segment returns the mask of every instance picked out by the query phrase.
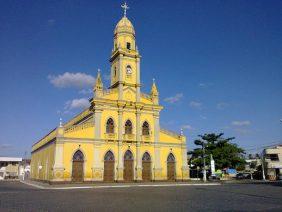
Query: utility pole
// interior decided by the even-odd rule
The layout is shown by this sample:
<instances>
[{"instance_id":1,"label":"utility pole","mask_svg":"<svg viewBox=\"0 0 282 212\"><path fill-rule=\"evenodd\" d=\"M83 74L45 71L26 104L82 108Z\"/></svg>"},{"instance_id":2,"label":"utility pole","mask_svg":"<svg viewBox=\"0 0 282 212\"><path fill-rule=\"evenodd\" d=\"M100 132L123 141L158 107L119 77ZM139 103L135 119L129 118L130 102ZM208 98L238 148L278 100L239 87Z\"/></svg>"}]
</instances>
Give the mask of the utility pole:
<instances>
[{"instance_id":1,"label":"utility pole","mask_svg":"<svg viewBox=\"0 0 282 212\"><path fill-rule=\"evenodd\" d=\"M261 157L262 171L263 178L264 182L266 180L264 168L264 161L263 156L263 152L262 150Z\"/></svg>"},{"instance_id":2,"label":"utility pole","mask_svg":"<svg viewBox=\"0 0 282 212\"><path fill-rule=\"evenodd\" d=\"M206 182L207 181L206 174L206 170L205 155L205 145L203 141L202 145L203 153L203 166L204 164L203 173L203 181Z\"/></svg>"}]
</instances>

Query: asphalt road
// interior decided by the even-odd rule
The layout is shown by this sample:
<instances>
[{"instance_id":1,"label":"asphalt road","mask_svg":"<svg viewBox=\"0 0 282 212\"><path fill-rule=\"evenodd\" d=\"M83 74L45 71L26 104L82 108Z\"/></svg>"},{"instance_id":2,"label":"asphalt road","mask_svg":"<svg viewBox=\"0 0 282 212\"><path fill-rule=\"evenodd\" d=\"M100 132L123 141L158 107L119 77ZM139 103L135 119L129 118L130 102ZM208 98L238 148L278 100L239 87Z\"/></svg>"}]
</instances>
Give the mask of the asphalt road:
<instances>
[{"instance_id":1,"label":"asphalt road","mask_svg":"<svg viewBox=\"0 0 282 212\"><path fill-rule=\"evenodd\" d=\"M138 187L110 188L63 190L45 190L39 189L17 182L0 182L0 211L282 211L282 186L270 184L229 184L210 186L191 186L169 187Z\"/></svg>"}]
</instances>

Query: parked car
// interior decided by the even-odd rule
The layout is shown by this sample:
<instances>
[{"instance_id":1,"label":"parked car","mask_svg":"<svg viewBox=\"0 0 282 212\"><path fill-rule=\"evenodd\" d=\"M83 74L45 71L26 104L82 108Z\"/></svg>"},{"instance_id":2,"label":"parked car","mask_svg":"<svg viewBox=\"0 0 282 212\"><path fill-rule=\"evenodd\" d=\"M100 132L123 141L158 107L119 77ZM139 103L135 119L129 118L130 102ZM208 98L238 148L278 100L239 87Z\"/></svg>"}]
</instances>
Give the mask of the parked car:
<instances>
[{"instance_id":1,"label":"parked car","mask_svg":"<svg viewBox=\"0 0 282 212\"><path fill-rule=\"evenodd\" d=\"M251 174L249 173L239 173L236 175L236 179L240 180L241 179L251 179Z\"/></svg>"}]
</instances>

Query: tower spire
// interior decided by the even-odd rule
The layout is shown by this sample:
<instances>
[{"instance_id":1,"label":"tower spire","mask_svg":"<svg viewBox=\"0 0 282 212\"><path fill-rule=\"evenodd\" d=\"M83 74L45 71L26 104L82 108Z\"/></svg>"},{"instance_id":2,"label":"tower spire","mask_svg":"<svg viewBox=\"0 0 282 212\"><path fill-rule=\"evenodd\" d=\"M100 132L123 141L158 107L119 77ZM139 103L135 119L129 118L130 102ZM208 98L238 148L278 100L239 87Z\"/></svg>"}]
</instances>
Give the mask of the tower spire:
<instances>
[{"instance_id":1,"label":"tower spire","mask_svg":"<svg viewBox=\"0 0 282 212\"><path fill-rule=\"evenodd\" d=\"M129 8L127 4L126 3L125 1L123 5L120 6L123 8L124 12L124 17L126 17L126 13Z\"/></svg>"},{"instance_id":2,"label":"tower spire","mask_svg":"<svg viewBox=\"0 0 282 212\"><path fill-rule=\"evenodd\" d=\"M94 87L94 91L95 97L101 97L103 92L103 85L100 72L100 69L98 69L98 72L95 85Z\"/></svg>"},{"instance_id":3,"label":"tower spire","mask_svg":"<svg viewBox=\"0 0 282 212\"><path fill-rule=\"evenodd\" d=\"M158 105L159 103L159 93L155 83L155 78L153 78L153 82L151 90L151 97L153 101L154 104Z\"/></svg>"}]
</instances>

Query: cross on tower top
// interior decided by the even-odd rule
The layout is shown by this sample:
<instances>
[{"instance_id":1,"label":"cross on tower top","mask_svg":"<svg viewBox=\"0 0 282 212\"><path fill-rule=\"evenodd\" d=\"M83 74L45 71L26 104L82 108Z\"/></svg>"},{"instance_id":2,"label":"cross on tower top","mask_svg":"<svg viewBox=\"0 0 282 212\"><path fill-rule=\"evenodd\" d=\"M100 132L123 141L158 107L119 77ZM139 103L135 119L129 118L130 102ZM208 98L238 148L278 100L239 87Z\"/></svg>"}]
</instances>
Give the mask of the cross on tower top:
<instances>
[{"instance_id":1,"label":"cross on tower top","mask_svg":"<svg viewBox=\"0 0 282 212\"><path fill-rule=\"evenodd\" d=\"M124 12L124 16L126 16L126 12L129 8L127 4L126 3L125 1L123 5L120 6L123 8Z\"/></svg>"}]
</instances>

